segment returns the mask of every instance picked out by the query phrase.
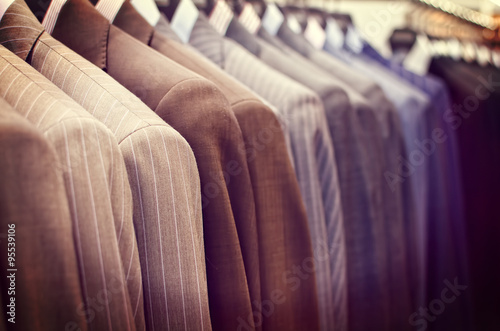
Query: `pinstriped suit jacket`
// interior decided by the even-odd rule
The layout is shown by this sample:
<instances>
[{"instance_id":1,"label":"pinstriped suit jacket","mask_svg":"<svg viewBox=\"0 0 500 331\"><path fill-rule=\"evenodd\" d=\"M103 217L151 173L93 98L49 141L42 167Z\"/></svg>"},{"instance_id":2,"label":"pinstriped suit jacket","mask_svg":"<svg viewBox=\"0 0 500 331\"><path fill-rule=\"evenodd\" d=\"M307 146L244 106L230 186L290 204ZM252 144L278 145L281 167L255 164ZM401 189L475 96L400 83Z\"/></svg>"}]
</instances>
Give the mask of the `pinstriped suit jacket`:
<instances>
[{"instance_id":1,"label":"pinstriped suit jacket","mask_svg":"<svg viewBox=\"0 0 500 331\"><path fill-rule=\"evenodd\" d=\"M333 220L327 220L330 245L342 247L331 257L332 279L336 293L335 314L336 329L347 330L347 286L361 290L364 296L361 304L351 289L350 313L360 319L360 315L351 313L358 311L360 305L370 302L370 310L375 318L386 316L377 309L383 308L383 304L375 304L368 299L372 296L382 303L387 303L383 296L386 286L381 283L387 264L383 227L384 218L382 214L381 187L375 183L380 177L370 170L381 166L379 156L369 158L368 149L382 154L381 148L375 150L374 139L363 141L362 136L375 129L378 123L372 123L371 128L363 128L361 119L364 113L372 111L364 100L346 85L336 79L316 70L303 58L292 58L251 34L234 18L229 25L226 35L238 42L267 64L317 92L322 98L325 109L338 163L347 245L346 250L344 238L344 224L335 224ZM365 268L373 264L377 265L376 274L369 274ZM372 145L367 148L365 141ZM346 271L350 281L346 281ZM287 49L287 53L294 52Z\"/></svg>"},{"instance_id":2,"label":"pinstriped suit jacket","mask_svg":"<svg viewBox=\"0 0 500 331\"><path fill-rule=\"evenodd\" d=\"M248 161L256 203L259 244L260 254L261 296L262 300L269 300L274 290L280 290L291 299L294 295L282 280L282 274L312 255L312 251L307 224L307 218L294 172L289 161L285 143L280 124L271 110L258 100L256 96L245 87L195 51L190 47L165 38L148 24L129 2L125 2L116 16L113 23L141 41L181 64L215 83L229 100L243 133L245 139ZM276 307L273 314L263 319L263 329L279 330L292 328L287 324L290 314L294 314L294 300L288 300ZM296 298L304 301L315 301L316 289L314 279L312 276L312 281L302 283L303 291ZM249 316L240 316L246 321Z\"/></svg>"},{"instance_id":3,"label":"pinstriped suit jacket","mask_svg":"<svg viewBox=\"0 0 500 331\"><path fill-rule=\"evenodd\" d=\"M82 0L70 0L63 7L52 35L99 66L138 96L163 119L181 133L191 146L199 166L202 195L204 228L210 310L213 327L219 329L233 329L237 327L237 317L251 315L251 299L259 300L259 253L254 198L245 154L240 147L244 144L241 130L227 100L215 85L149 48L109 23L89 2ZM108 36L106 45L101 44L101 36Z\"/></svg>"},{"instance_id":4,"label":"pinstriped suit jacket","mask_svg":"<svg viewBox=\"0 0 500 331\"><path fill-rule=\"evenodd\" d=\"M290 161L293 168L294 166L292 152L289 133L286 129L286 123L282 118L280 113L276 109L276 107L260 96L252 92L254 97L258 97L256 98L270 109L271 109L275 116L276 116L282 127L286 145L289 155ZM182 44L183 43L177 35L172 29L168 20L164 13L160 12L160 19L155 27L155 31L165 36L169 39L177 42ZM205 60L207 60L207 58L203 56L203 54L190 45L185 43L185 47L190 49L198 54L202 55ZM161 6L159 9L162 10ZM246 87L247 90L251 91Z\"/></svg>"},{"instance_id":5,"label":"pinstriped suit jacket","mask_svg":"<svg viewBox=\"0 0 500 331\"><path fill-rule=\"evenodd\" d=\"M164 13L160 12L160 18L155 26L155 31L161 34L171 40L175 41L179 43L182 43L182 41L178 36L172 29L166 16Z\"/></svg>"},{"instance_id":6,"label":"pinstriped suit jacket","mask_svg":"<svg viewBox=\"0 0 500 331\"><path fill-rule=\"evenodd\" d=\"M6 330L5 324L9 326L9 330L64 330L66 322L74 319L83 331L88 329L83 317L74 313L83 302L80 285L70 211L64 185L61 163L65 161L58 158L56 152L47 139L5 101L0 98L0 183L0 225L1 229L0 246L5 253L0 257L2 286L1 298L3 315L0 324L0 329ZM15 324L8 322L7 307L10 302L10 295L6 292L10 285L7 281L8 272L7 249L12 253L12 245L8 246L8 224L15 224L15 244L16 292L15 296L16 308Z\"/></svg>"},{"instance_id":7,"label":"pinstriped suit jacket","mask_svg":"<svg viewBox=\"0 0 500 331\"><path fill-rule=\"evenodd\" d=\"M3 42L20 54L32 53L28 59L32 66L52 81L113 132L117 140L125 161L134 205L134 224L141 263L144 297L144 306L147 328L165 328L210 329L204 258L199 178L196 163L191 149L184 139L127 90L99 69L48 35L22 1L16 1L5 14L12 13L15 20L8 22L13 26L23 26L23 43ZM16 39L16 32L4 29L3 40ZM137 303L133 308L135 313L140 315L142 304ZM123 319L124 314L116 316Z\"/></svg>"},{"instance_id":8,"label":"pinstriped suit jacket","mask_svg":"<svg viewBox=\"0 0 500 331\"><path fill-rule=\"evenodd\" d=\"M313 245L317 258L316 274L317 278L321 327L326 330L333 325L333 301L329 256L329 252L320 257L321 252L328 251L325 217L336 219L338 223L342 223L343 219L333 146L329 134L323 106L317 94L268 67L237 45L230 41L221 37L212 29L204 16L200 14L191 34L190 43L211 60L266 99L278 107L284 116L291 135L296 172L308 214Z\"/></svg>"},{"instance_id":9,"label":"pinstriped suit jacket","mask_svg":"<svg viewBox=\"0 0 500 331\"><path fill-rule=\"evenodd\" d=\"M302 56L292 50L280 51L264 41L252 35L238 22L233 20L229 26L226 34L239 42L266 63L318 92L322 97L327 115L338 162L347 241L347 256L349 295L349 311L353 325L358 325L362 321L369 321L371 326L378 325L379 328L388 328L391 322L392 327L398 329L404 328L408 324L405 316L411 314L405 250L405 238L402 209L401 192L392 192L389 187L382 182L384 172L389 168L385 162L396 161L399 152L391 145L398 141L398 136L393 127L389 127L390 115L394 113L394 108L388 110L389 102L382 100L372 100L371 105L358 93L345 83L316 67ZM341 314L336 314L337 327L346 329L347 309ZM260 35L277 44L273 37L261 30ZM381 90L373 84L371 91ZM336 312L341 310L336 305Z\"/></svg>"},{"instance_id":10,"label":"pinstriped suit jacket","mask_svg":"<svg viewBox=\"0 0 500 331\"><path fill-rule=\"evenodd\" d=\"M385 96L381 88L370 79L356 72L324 52L315 49L301 36L294 33L284 24L278 31L278 37L313 62L309 64L302 56L293 51L287 53L293 60L317 75L328 73L345 83L347 91L354 89L369 101L370 107L363 106L353 98L360 99L350 91L349 95L361 125L356 133L365 149L369 162L364 164L370 171L369 180L373 189L381 199L376 204L375 212L380 211L377 216L379 227L376 233L376 246L380 248L375 256L377 263L377 273L386 293L376 293L372 291L370 298L365 297L368 289L374 287L358 278L350 282L350 296L356 301L350 302L352 327L361 330L374 326L375 320L382 327L397 329L409 328L406 316L411 315L411 303L406 250L405 225L412 222L413 216L411 210L405 210L402 197L402 188L399 184L393 192L384 180L384 172L397 167L398 157L403 149L400 121L394 107ZM365 226L358 232L358 241L367 253L373 250L366 245L367 240L359 237L359 234L367 234ZM366 278L367 272L361 272L358 277ZM385 312L377 311L372 307L383 308ZM267 37L262 30L259 35ZM265 40L273 40L268 36ZM360 284L366 284L364 289ZM359 316L372 316L363 318ZM357 234L350 232L352 236ZM362 255L368 257L368 253ZM355 273L350 272L351 277Z\"/></svg>"},{"instance_id":11,"label":"pinstriped suit jacket","mask_svg":"<svg viewBox=\"0 0 500 331\"><path fill-rule=\"evenodd\" d=\"M125 270L132 268L132 275L137 277L139 264L132 222L131 194L121 153L111 132L82 109L78 105L32 68L2 46L0 52L0 95L40 130L54 146L64 166L63 173L74 229L75 242L80 272L82 292L86 304L85 309L79 308L73 313L82 314L87 313L87 321L93 327L119 327L127 330L136 329L128 291ZM131 281L131 289L140 288L140 278ZM93 309L91 301L98 300L99 304ZM135 299L138 303L142 302L141 296L136 294Z\"/></svg>"}]
</instances>

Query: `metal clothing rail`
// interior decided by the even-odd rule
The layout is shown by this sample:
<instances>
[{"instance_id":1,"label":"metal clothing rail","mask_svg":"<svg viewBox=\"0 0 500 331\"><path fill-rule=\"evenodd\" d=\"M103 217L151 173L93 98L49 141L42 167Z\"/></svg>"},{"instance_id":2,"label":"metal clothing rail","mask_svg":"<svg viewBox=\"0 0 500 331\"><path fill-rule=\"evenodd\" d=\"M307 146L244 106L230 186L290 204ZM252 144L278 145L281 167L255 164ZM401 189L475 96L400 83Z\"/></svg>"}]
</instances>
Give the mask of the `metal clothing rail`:
<instances>
[{"instance_id":1,"label":"metal clothing rail","mask_svg":"<svg viewBox=\"0 0 500 331\"><path fill-rule=\"evenodd\" d=\"M499 26L497 21L489 15L480 12L455 3L453 1L445 0L418 0L418 2L428 5L474 24L491 30L497 30Z\"/></svg>"}]
</instances>

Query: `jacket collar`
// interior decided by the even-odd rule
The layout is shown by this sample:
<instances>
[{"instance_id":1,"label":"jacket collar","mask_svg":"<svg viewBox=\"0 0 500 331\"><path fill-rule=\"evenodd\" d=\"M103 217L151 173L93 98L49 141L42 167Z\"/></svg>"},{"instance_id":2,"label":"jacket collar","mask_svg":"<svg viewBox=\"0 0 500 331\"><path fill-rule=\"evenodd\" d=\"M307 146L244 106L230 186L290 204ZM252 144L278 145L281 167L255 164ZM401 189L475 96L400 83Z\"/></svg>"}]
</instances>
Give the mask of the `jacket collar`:
<instances>
[{"instance_id":1,"label":"jacket collar","mask_svg":"<svg viewBox=\"0 0 500 331\"><path fill-rule=\"evenodd\" d=\"M278 31L277 36L290 47L302 55L306 57L311 53L312 48L306 40L302 36L297 34L290 29L287 24L282 24Z\"/></svg>"},{"instance_id":2,"label":"jacket collar","mask_svg":"<svg viewBox=\"0 0 500 331\"><path fill-rule=\"evenodd\" d=\"M246 49L259 58L261 52L261 48L258 42L257 37L253 35L240 23L236 17L234 17L230 23L226 32L226 36L234 40L240 44Z\"/></svg>"},{"instance_id":3,"label":"jacket collar","mask_svg":"<svg viewBox=\"0 0 500 331\"><path fill-rule=\"evenodd\" d=\"M24 60L26 60L41 34L44 32L44 29L37 19L23 0L15 0L6 11L0 22L0 44L4 46Z\"/></svg>"},{"instance_id":4,"label":"jacket collar","mask_svg":"<svg viewBox=\"0 0 500 331\"><path fill-rule=\"evenodd\" d=\"M163 35L172 40L174 40L179 43L183 43L183 42L170 26L170 25L165 15L166 14L161 13L160 19L155 27L155 32L157 32Z\"/></svg>"},{"instance_id":5,"label":"jacket collar","mask_svg":"<svg viewBox=\"0 0 500 331\"><path fill-rule=\"evenodd\" d=\"M107 19L98 12L88 0L68 0L62 8L56 23L52 36L97 66L102 69L106 69L107 63L107 48L110 25Z\"/></svg>"},{"instance_id":6,"label":"jacket collar","mask_svg":"<svg viewBox=\"0 0 500 331\"><path fill-rule=\"evenodd\" d=\"M201 11L191 33L189 43L213 62L221 68L225 68L225 57L228 49L225 46L225 40L210 24L206 16Z\"/></svg>"},{"instance_id":7,"label":"jacket collar","mask_svg":"<svg viewBox=\"0 0 500 331\"><path fill-rule=\"evenodd\" d=\"M113 24L126 32L131 35L145 44L150 45L151 40L154 32L154 28L142 17L132 5L129 1L125 1L116 16L113 22Z\"/></svg>"}]
</instances>

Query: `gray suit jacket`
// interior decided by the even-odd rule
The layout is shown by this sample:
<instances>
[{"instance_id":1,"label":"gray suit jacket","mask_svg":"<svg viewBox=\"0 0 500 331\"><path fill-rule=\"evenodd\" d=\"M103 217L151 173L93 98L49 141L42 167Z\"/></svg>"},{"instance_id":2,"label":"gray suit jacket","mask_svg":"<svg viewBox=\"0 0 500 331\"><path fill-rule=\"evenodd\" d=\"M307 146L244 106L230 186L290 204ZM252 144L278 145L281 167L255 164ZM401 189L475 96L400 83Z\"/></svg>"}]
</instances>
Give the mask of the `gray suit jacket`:
<instances>
[{"instance_id":1,"label":"gray suit jacket","mask_svg":"<svg viewBox=\"0 0 500 331\"><path fill-rule=\"evenodd\" d=\"M269 65L312 89L322 96L334 144L339 170L339 176L342 192L341 198L344 214L347 244L347 263L336 256L331 255L332 265L345 272L348 267L349 309L353 323L357 323L362 315L373 322L375 318L387 317L383 323L389 322L392 318L388 316L390 300L389 287L397 284L398 307L401 307L401 301L407 300L409 289L406 274L406 255L399 252L404 251L404 239L401 195L389 191L382 181L386 155L395 160L397 154L384 145L384 139L387 135L387 119L383 118L378 121L377 115L383 112L387 115L388 111L380 107L380 102L371 106L365 98L342 81L324 71L318 69L304 57L290 49L281 51L265 41L251 34L234 18L228 28L226 35L236 40ZM347 299L342 302L335 303L337 327L347 329ZM329 237L335 239L335 231L343 232L343 223L341 227L331 224ZM259 33L275 44L280 43L262 29ZM390 238L399 238L389 247ZM342 289L348 285L341 282L337 287ZM337 246L340 244L332 241L330 245ZM375 270L370 270L372 265L378 266ZM389 267L394 268L393 272L388 272ZM333 267L332 273L339 275ZM376 292L369 289L376 287ZM390 257L393 263L388 264ZM383 130L379 127L384 124Z\"/></svg>"},{"instance_id":2,"label":"gray suit jacket","mask_svg":"<svg viewBox=\"0 0 500 331\"><path fill-rule=\"evenodd\" d=\"M398 329L403 329L409 327L405 316L412 313L408 273L407 250L405 237L405 224L411 223L413 218L413 210L408 209L403 200L403 188L398 184L393 191L387 184L383 173L397 167L398 157L404 151L400 123L395 108L385 96L381 88L375 83L324 52L313 48L303 36L295 33L284 23L278 32L279 39L298 52L287 50L286 52L291 59L305 68L315 76L329 74L332 81L342 84L349 95L359 124L355 134L359 140L365 155L364 168L369 173L371 190L375 193L375 200L371 199L374 213L379 221L374 227L377 252L375 256L380 281L386 292L365 298L368 288L357 287L364 281L349 282L351 287L349 299L356 298L354 302L349 302L351 320L355 329L365 329L369 326L363 324L364 321L379 321L380 325ZM261 29L258 34L267 41L275 44L280 42ZM367 240L358 236L360 245L366 245ZM374 314L372 307L377 307L384 310ZM362 318L358 316L373 316L369 318ZM366 262L360 261L366 266Z\"/></svg>"},{"instance_id":3,"label":"gray suit jacket","mask_svg":"<svg viewBox=\"0 0 500 331\"><path fill-rule=\"evenodd\" d=\"M227 28L226 36L236 41L269 66L302 84L310 88L320 96L324 106L332 139L335 149L335 158L338 165L342 207L344 216L344 222L327 213L326 223L328 234L328 244L330 248L330 264L334 295L334 312L333 317L335 328L341 330L347 330L347 285L347 261L353 262L358 260L351 257L346 249L345 229L350 231L351 227L360 222L373 222L369 206L360 207L359 201L366 201L369 194L367 179L363 178L362 167L366 162L360 159L355 133L356 131L352 126L354 112L350 110L350 101L343 88L343 84L336 84L322 73L311 75L310 71L302 67L300 62L294 61L278 50L249 33L234 17ZM356 243L351 240L349 248L355 248ZM325 205L328 209L328 205L325 200ZM353 217L353 213L359 217ZM360 220L360 216L365 218Z\"/></svg>"}]
</instances>

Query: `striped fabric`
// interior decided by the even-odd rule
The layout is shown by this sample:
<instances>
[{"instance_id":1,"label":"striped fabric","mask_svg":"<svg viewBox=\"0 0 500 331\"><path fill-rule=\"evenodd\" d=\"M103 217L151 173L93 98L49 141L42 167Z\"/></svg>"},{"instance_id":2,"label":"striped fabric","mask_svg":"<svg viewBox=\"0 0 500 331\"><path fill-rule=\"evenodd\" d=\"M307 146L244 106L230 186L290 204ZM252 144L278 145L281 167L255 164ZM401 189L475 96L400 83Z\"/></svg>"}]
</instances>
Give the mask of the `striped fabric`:
<instances>
[{"instance_id":1,"label":"striped fabric","mask_svg":"<svg viewBox=\"0 0 500 331\"><path fill-rule=\"evenodd\" d=\"M345 227L348 278L347 283L350 324L347 320L347 315L338 316L343 323L338 326L344 328L349 324L354 328L361 321L369 321L383 328L388 319L387 275L387 240L385 234L385 224L393 224L393 228L399 223L388 221L399 216L396 208L385 216L382 199L381 170L384 152L381 142L382 138L374 111L362 97L341 81L316 68L301 56L291 56L283 59L265 45L261 44L263 50L262 55L265 61L303 82L316 91L320 91L324 102L330 130L335 147L339 171ZM294 63L302 69L303 74L295 73L287 68L288 63ZM337 312L347 313L347 310Z\"/></svg>"},{"instance_id":2,"label":"striped fabric","mask_svg":"<svg viewBox=\"0 0 500 331\"><path fill-rule=\"evenodd\" d=\"M341 190L341 199L344 218L342 223L336 218L326 219L329 245L331 249L330 259L331 263L331 276L334 292L334 311L335 329L340 330L347 330L348 305L347 292L347 278L348 266L356 265L368 257L349 256L350 250L358 245L351 240L351 228L357 224L362 224L374 222L372 208L367 202L372 194L369 187L369 182L362 170L362 166L369 163L361 154L357 138L354 134L358 131L356 118L357 110L352 109L351 104L354 100L348 96L345 90L345 85L322 72L317 71L310 67L305 59L293 59L261 40L247 32L243 26L237 21L232 21L226 35L249 49L253 50L258 58L268 65L316 92L322 99L328 121L330 132L335 148L336 158L339 174L339 182ZM331 205L325 205L326 215L332 215ZM349 240L349 246L346 251L346 236ZM369 252L374 252L371 244Z\"/></svg>"},{"instance_id":3,"label":"striped fabric","mask_svg":"<svg viewBox=\"0 0 500 331\"><path fill-rule=\"evenodd\" d=\"M245 3L242 11L238 18L238 19L249 32L255 35L261 26L261 22L259 16L258 16L250 3Z\"/></svg>"},{"instance_id":4,"label":"striped fabric","mask_svg":"<svg viewBox=\"0 0 500 331\"><path fill-rule=\"evenodd\" d=\"M179 42L177 43L182 43L181 39L179 37L172 29L169 24L168 20L165 15L162 12L160 18L158 22L154 27L156 31L167 37L172 40Z\"/></svg>"},{"instance_id":5,"label":"striped fabric","mask_svg":"<svg viewBox=\"0 0 500 331\"><path fill-rule=\"evenodd\" d=\"M298 311L309 310L313 316L317 316L317 305L315 276L301 282L300 290L292 291L282 279L282 275L312 255L312 251L306 215L295 174L290 162L280 123L271 109L246 87L201 55L189 45L182 45L175 41L166 38L151 27L129 3L124 3L116 17L114 24L144 43L150 46L178 63L208 79L219 87L228 100L242 130L247 158L256 205L256 215L258 233L259 251L261 300L271 300L275 291L282 291L288 299L274 308L274 312L262 319L262 329L287 330L291 328L289 316L293 315ZM244 322L248 324L248 316L240 316ZM143 38L152 34L153 38ZM144 30L151 31L144 34Z\"/></svg>"},{"instance_id":6,"label":"striped fabric","mask_svg":"<svg viewBox=\"0 0 500 331\"><path fill-rule=\"evenodd\" d=\"M73 313L88 311L87 319L90 329L99 328L123 328L123 330L136 330L131 302L137 305L141 304L139 262L132 221L131 195L126 172L116 141L109 130L97 121L35 70L2 46L0 52L0 95L41 131L53 145L60 159L73 226L77 259L80 271L81 291L86 304L84 310L80 308ZM129 296L129 290L135 290L132 302ZM99 306L93 308L91 303L95 301L101 302ZM128 282L127 275L134 277ZM16 2L12 6L20 6Z\"/></svg>"},{"instance_id":7,"label":"striped fabric","mask_svg":"<svg viewBox=\"0 0 500 331\"><path fill-rule=\"evenodd\" d=\"M31 65L54 83L95 117L107 126L115 136L124 158L133 200L133 218L141 265L144 296L144 305L136 300L132 308L137 320L143 306L145 311L147 329L211 329L208 311L208 300L204 259L199 178L197 167L191 148L181 136L145 106L142 102L100 69L79 56L46 33L22 1L17 1L9 9L14 19L8 22L12 26L26 26L26 30L36 31L40 38L30 40L29 48L17 51L25 54L32 50ZM1 34L15 38L16 32ZM123 320L124 314L117 314L112 316Z\"/></svg>"},{"instance_id":8,"label":"striped fabric","mask_svg":"<svg viewBox=\"0 0 500 331\"><path fill-rule=\"evenodd\" d=\"M224 35L232 18L234 16L232 11L228 4L224 1L217 0L213 9L209 17L209 21L216 31L223 35Z\"/></svg>"},{"instance_id":9,"label":"striped fabric","mask_svg":"<svg viewBox=\"0 0 500 331\"><path fill-rule=\"evenodd\" d=\"M112 23L114 19L119 10L123 4L124 0L114 0L110 1L100 0L96 5L96 9L105 17Z\"/></svg>"},{"instance_id":10,"label":"striped fabric","mask_svg":"<svg viewBox=\"0 0 500 331\"><path fill-rule=\"evenodd\" d=\"M314 251L316 256L316 270L321 326L323 330L331 329L333 324L333 293L331 273L326 225L326 219L337 219L340 224L343 220L334 151L321 101L315 93L270 68L232 42L221 38L210 26L201 13L191 35L190 43L211 60L266 99L277 106L289 129L294 157L295 168L301 190L306 206ZM329 205L330 214L326 214L325 206Z\"/></svg>"},{"instance_id":11,"label":"striped fabric","mask_svg":"<svg viewBox=\"0 0 500 331\"><path fill-rule=\"evenodd\" d=\"M92 59L101 65L100 58L107 59L101 68L138 96L165 121L182 134L193 150L199 170L203 211L204 233L211 321L214 328L231 330L238 327L238 317L252 315L252 300L259 302L261 288L260 279L258 238L254 195L246 158L242 133L235 116L222 92L212 83L148 47L108 22L90 3L84 0L69 0L61 12L53 36L87 58ZM107 35L107 43L103 44L100 38ZM116 22L123 19L117 15ZM141 36L149 34L140 32Z\"/></svg>"},{"instance_id":12,"label":"striped fabric","mask_svg":"<svg viewBox=\"0 0 500 331\"><path fill-rule=\"evenodd\" d=\"M413 221L413 213L404 206L402 187L399 183L392 188L387 183L383 173L398 167L398 156L402 155L402 137L399 117L393 104L388 100L383 91L373 80L354 70L322 51L316 49L301 35L295 33L284 24L277 33L281 40L300 52L302 56L293 51L289 52L294 61L302 63L308 70L330 74L344 85L354 110L357 126L354 131L359 143L363 157L360 163L371 194L366 197L366 204L371 207L370 214L357 214L359 229L348 228L348 234L355 243L348 244L348 249L358 247L348 253L348 259L358 265L349 269L349 303L350 327L359 330L364 330L369 327L403 329L408 328L407 316L412 313L408 272L408 241L405 230ZM370 290L378 284L378 291ZM351 226L355 223L350 221L345 224ZM304 57L310 60L306 65ZM369 209L363 208L365 212Z\"/></svg>"},{"instance_id":13,"label":"striped fabric","mask_svg":"<svg viewBox=\"0 0 500 331\"><path fill-rule=\"evenodd\" d=\"M331 251L330 257L331 265L331 276L334 292L334 317L336 330L348 330L348 299L347 295L348 285L347 274L350 263L357 260L349 259L350 248L354 247L350 235L352 225L374 222L372 207L366 203L374 194L370 191L369 182L362 170L364 164L368 163L361 151L355 132L359 132L356 115L361 111L360 106L352 110L356 95L348 95L345 90L345 85L322 72L317 72L307 66L308 62L303 59L292 59L266 43L248 34L237 34L239 22L233 22L228 29L228 37L235 32L238 39L243 45L247 42L254 42L258 51L258 57L266 64L311 89L320 96L324 106L330 133L335 149L335 157L338 169L343 215L343 219L332 217L326 219L328 240ZM326 215L334 215L332 208L336 206L324 203ZM346 238L349 238L349 247L346 249ZM376 159L370 160L373 164Z\"/></svg>"},{"instance_id":14,"label":"striped fabric","mask_svg":"<svg viewBox=\"0 0 500 331\"><path fill-rule=\"evenodd\" d=\"M184 139L135 98L124 88L98 69L46 34L39 39L34 51L32 65L48 77L54 77L54 82L98 119L108 126L115 135L124 154L134 201L134 223L139 246L143 276L144 302L148 328L168 327L174 329L181 327L210 329L204 260L199 177L196 164L191 149ZM42 64L49 58L52 63L64 60L55 74ZM71 68L80 74L70 79L65 75ZM96 96L88 99L88 94Z\"/></svg>"},{"instance_id":15,"label":"striped fabric","mask_svg":"<svg viewBox=\"0 0 500 331\"><path fill-rule=\"evenodd\" d=\"M70 210L63 179L62 164L53 146L38 130L19 114L4 100L0 98L0 183L0 226L1 230L0 246L5 253L0 260L2 279L8 280L11 273L8 269L15 269L16 295L2 290L2 317L0 323L0 330L17 330L39 330L41 325L45 330L65 330L67 322L75 320L71 327L79 326L81 330L88 330L83 316L74 314L83 302L74 243ZM11 297L15 298L16 311L14 320L8 313ZM15 247L15 265L9 265L7 252L12 252ZM9 245L8 233L15 234L15 243Z\"/></svg>"},{"instance_id":16,"label":"striped fabric","mask_svg":"<svg viewBox=\"0 0 500 331\"><path fill-rule=\"evenodd\" d=\"M44 17L42 24L48 33L52 32L57 20L60 11L63 5L65 4L66 0L55 0L51 1L48 9Z\"/></svg>"},{"instance_id":17,"label":"striped fabric","mask_svg":"<svg viewBox=\"0 0 500 331\"><path fill-rule=\"evenodd\" d=\"M450 218L453 224L453 230L459 238L464 235L459 233L464 230L464 205L463 200L464 193L460 177L461 169L461 164L459 161L458 140L456 132L443 120L451 108L451 103L448 88L444 82L436 76L431 75L421 76L405 69L404 66L383 57L372 47L365 42L362 53L359 57L373 64L371 65L382 65L388 68L392 72L423 92L431 99L434 110L431 115L439 118L433 120L435 126L443 129L448 138L439 148L444 148L444 151L439 152L447 156L440 159L441 174L445 174L447 181L444 188L446 193L441 193L440 196L446 195L450 202ZM452 271L460 274L459 278L463 279L467 279L468 261L464 258L459 258L460 271ZM446 276L441 275L434 277L435 282L439 283L433 291L439 291L440 283ZM422 305L434 295L431 296L426 298L420 294L418 305ZM464 256L463 250L465 245L457 245L462 248L462 252L458 253L456 248L454 249L457 256ZM349 52L335 51L335 55L339 54L341 56L350 54ZM324 48L329 52L333 52L332 46L327 44ZM442 239L440 238L440 245L444 247ZM459 242L464 242L460 239L453 238ZM441 268L440 273L446 268ZM449 258L446 261L451 262ZM453 268L447 267L448 270Z\"/></svg>"}]
</instances>

